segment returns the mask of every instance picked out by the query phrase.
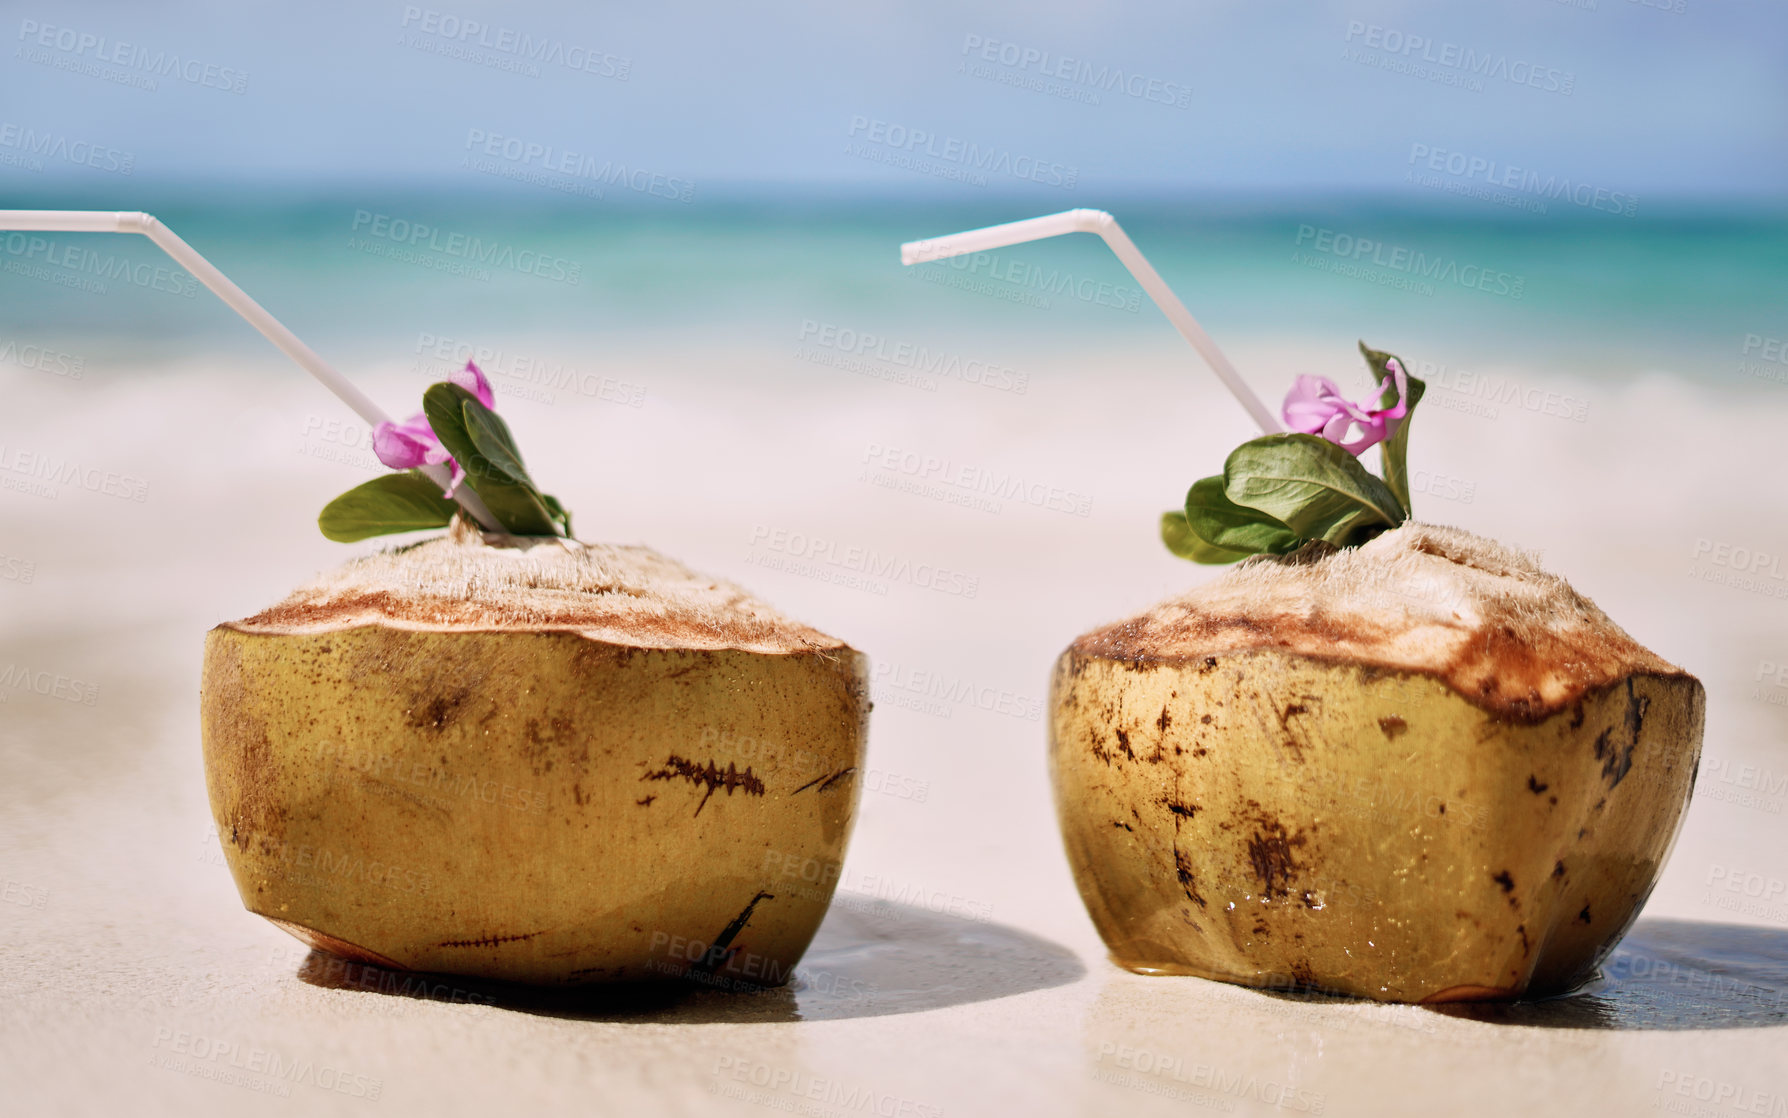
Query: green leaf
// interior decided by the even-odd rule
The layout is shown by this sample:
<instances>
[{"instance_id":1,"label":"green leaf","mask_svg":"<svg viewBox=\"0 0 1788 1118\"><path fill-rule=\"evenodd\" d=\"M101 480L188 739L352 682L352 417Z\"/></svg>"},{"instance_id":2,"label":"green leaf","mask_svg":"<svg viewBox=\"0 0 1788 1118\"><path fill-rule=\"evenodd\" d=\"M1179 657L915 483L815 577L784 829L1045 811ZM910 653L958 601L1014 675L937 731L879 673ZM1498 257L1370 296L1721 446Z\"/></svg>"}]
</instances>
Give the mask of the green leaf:
<instances>
[{"instance_id":1,"label":"green leaf","mask_svg":"<svg viewBox=\"0 0 1788 1118\"><path fill-rule=\"evenodd\" d=\"M429 386L424 395L424 413L436 437L469 476L490 476L498 473L494 467L478 462L481 458L466 426L464 402L478 402L470 392L449 382L441 382ZM485 466L480 470L474 471L474 464Z\"/></svg>"},{"instance_id":2,"label":"green leaf","mask_svg":"<svg viewBox=\"0 0 1788 1118\"><path fill-rule=\"evenodd\" d=\"M1397 357L1405 372L1408 385L1408 406L1394 433L1380 445L1381 470L1386 484L1407 512L1413 513L1406 460L1409 424L1416 406L1425 392L1425 383L1408 371L1408 363ZM1395 355L1371 349L1362 340L1358 347L1373 370L1376 384L1390 376L1385 363ZM1394 382L1387 385L1379 403L1380 408L1395 406L1396 388Z\"/></svg>"},{"instance_id":3,"label":"green leaf","mask_svg":"<svg viewBox=\"0 0 1788 1118\"><path fill-rule=\"evenodd\" d=\"M537 492L530 487L487 482L473 487L487 507L510 534L528 536L555 536L560 534L554 520ZM473 484L469 473L464 484Z\"/></svg>"},{"instance_id":4,"label":"green leaf","mask_svg":"<svg viewBox=\"0 0 1788 1118\"><path fill-rule=\"evenodd\" d=\"M1225 494L1233 503L1257 510L1283 523L1301 539L1321 539L1339 546L1349 546L1376 526L1393 527L1407 518L1404 508L1386 484L1368 472L1353 455L1341 447L1315 435L1294 433L1264 436L1243 444L1229 455L1224 470Z\"/></svg>"},{"instance_id":5,"label":"green leaf","mask_svg":"<svg viewBox=\"0 0 1788 1118\"><path fill-rule=\"evenodd\" d=\"M506 424L496 413L485 407L475 397L462 402L462 418L464 426L477 452L506 479L516 484L533 486L511 434Z\"/></svg>"},{"instance_id":6,"label":"green leaf","mask_svg":"<svg viewBox=\"0 0 1788 1118\"><path fill-rule=\"evenodd\" d=\"M558 536L559 532L554 520L531 481L514 479L506 465L500 465L482 453L468 426L468 415L477 415L477 411L466 408L467 402L489 414L469 391L448 381L432 385L424 394L424 413L436 437L466 472L464 483L472 488L507 532L516 535ZM513 445L505 426L487 427L484 437ZM518 469L520 456L513 456Z\"/></svg>"},{"instance_id":7,"label":"green leaf","mask_svg":"<svg viewBox=\"0 0 1788 1118\"><path fill-rule=\"evenodd\" d=\"M1192 561L1209 564L1224 564L1238 561L1254 553L1246 551L1233 551L1216 547L1201 538L1191 530L1185 512L1176 510L1162 513L1160 523L1160 531L1164 543L1173 554Z\"/></svg>"},{"instance_id":8,"label":"green leaf","mask_svg":"<svg viewBox=\"0 0 1788 1118\"><path fill-rule=\"evenodd\" d=\"M558 524L566 537L572 537L571 515L556 498L548 494L540 494L541 499L553 520Z\"/></svg>"},{"instance_id":9,"label":"green leaf","mask_svg":"<svg viewBox=\"0 0 1788 1118\"><path fill-rule=\"evenodd\" d=\"M1188 492L1185 512L1190 530L1206 543L1220 550L1250 554L1262 552L1281 553L1292 550L1300 543L1299 536L1284 523L1260 510L1235 504L1225 494L1225 477L1213 476L1196 482Z\"/></svg>"},{"instance_id":10,"label":"green leaf","mask_svg":"<svg viewBox=\"0 0 1788 1118\"><path fill-rule=\"evenodd\" d=\"M422 394L422 414L429 422L429 428L451 455L465 465L465 458L460 458L460 453L471 454L477 451L465 426L465 401L478 401L476 397L459 385L442 381Z\"/></svg>"},{"instance_id":11,"label":"green leaf","mask_svg":"<svg viewBox=\"0 0 1788 1118\"><path fill-rule=\"evenodd\" d=\"M450 523L458 508L455 502L443 496L438 485L416 470L379 476L342 494L327 505L318 518L319 528L326 537L337 542L351 542L387 534L442 527Z\"/></svg>"}]
</instances>

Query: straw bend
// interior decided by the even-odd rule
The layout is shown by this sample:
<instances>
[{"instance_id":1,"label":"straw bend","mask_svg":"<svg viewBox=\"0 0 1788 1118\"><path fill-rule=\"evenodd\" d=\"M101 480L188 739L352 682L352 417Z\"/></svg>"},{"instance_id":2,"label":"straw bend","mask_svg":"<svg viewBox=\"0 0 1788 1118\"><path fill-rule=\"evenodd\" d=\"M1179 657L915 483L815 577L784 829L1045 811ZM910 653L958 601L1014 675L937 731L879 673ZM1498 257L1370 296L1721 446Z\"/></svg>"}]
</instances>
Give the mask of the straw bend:
<instances>
[{"instance_id":1,"label":"straw bend","mask_svg":"<svg viewBox=\"0 0 1788 1118\"><path fill-rule=\"evenodd\" d=\"M88 232L140 234L152 241L296 363L316 378L372 427L391 420L381 408L192 247L153 215L138 211L0 210L0 231L41 232ZM454 494L462 507L487 530L500 530L500 526L475 493L463 485ZM420 467L426 475L446 488L452 476L444 465Z\"/></svg>"},{"instance_id":2,"label":"straw bend","mask_svg":"<svg viewBox=\"0 0 1788 1118\"><path fill-rule=\"evenodd\" d=\"M901 262L908 266L1073 233L1092 233L1101 237L1179 332L1204 359L1209 367L1266 434L1283 430L1275 416L1245 382L1239 373L1108 212L1092 209L1074 210L933 238L901 244Z\"/></svg>"}]
</instances>

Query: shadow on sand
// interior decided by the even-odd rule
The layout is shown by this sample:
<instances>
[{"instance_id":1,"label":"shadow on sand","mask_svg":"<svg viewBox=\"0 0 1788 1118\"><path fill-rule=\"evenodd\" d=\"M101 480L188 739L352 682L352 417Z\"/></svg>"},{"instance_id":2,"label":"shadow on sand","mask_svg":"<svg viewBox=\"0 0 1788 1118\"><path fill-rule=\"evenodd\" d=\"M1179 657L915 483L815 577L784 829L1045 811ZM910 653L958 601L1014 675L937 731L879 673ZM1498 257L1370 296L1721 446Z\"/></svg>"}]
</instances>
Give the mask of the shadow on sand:
<instances>
[{"instance_id":1,"label":"shadow on sand","mask_svg":"<svg viewBox=\"0 0 1788 1118\"><path fill-rule=\"evenodd\" d=\"M1432 1012L1489 1023L1565 1029L1689 1030L1769 1027L1788 1024L1788 929L1655 919L1639 921L1601 967L1601 976L1573 994L1542 1001L1510 1003L1461 1003L1428 1007Z\"/></svg>"},{"instance_id":2,"label":"shadow on sand","mask_svg":"<svg viewBox=\"0 0 1788 1118\"><path fill-rule=\"evenodd\" d=\"M763 988L728 982L710 988L694 981L557 988L540 988L451 976L426 976L349 962L315 949L301 963L296 976L310 985L378 996L475 1003L518 1012L576 1020L677 1024L779 1022L858 1018L913 1013L999 998L1069 984L1086 973L1077 956L1062 946L1013 928L934 913L920 907L880 902L866 912L833 907L787 986Z\"/></svg>"}]
</instances>

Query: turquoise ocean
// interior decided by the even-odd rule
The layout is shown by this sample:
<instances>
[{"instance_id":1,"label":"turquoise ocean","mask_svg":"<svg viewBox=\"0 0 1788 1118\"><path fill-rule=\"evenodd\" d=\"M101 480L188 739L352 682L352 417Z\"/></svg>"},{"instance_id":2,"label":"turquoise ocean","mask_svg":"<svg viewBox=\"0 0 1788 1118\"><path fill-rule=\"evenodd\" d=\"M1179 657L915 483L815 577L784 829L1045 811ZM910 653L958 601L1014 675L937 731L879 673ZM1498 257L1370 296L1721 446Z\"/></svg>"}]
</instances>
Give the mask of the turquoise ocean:
<instances>
[{"instance_id":1,"label":"turquoise ocean","mask_svg":"<svg viewBox=\"0 0 1788 1118\"><path fill-rule=\"evenodd\" d=\"M950 203L810 191L794 198L747 190L684 201L647 197L598 203L542 190L496 194L395 189L179 191L160 186L150 195L8 194L6 207L142 208L153 211L309 342L343 365L411 357L421 338L492 347L531 345L579 354L669 346L782 348L829 330L853 346L976 344L1011 351L1111 352L1183 344L1098 239L1081 235L913 268L899 264L899 243L1069 207L1031 198ZM1327 199L1074 198L1110 209L1218 342L1366 340L1459 364L1505 364L1599 378L1653 371L1730 389L1780 378L1780 340L1788 335L1788 208L1663 202L1616 214L1561 199L1516 199L1520 207L1411 191L1407 196ZM0 337L61 347L93 367L177 363L187 354L265 351L263 341L141 238L60 234L0 235Z\"/></svg>"}]
</instances>

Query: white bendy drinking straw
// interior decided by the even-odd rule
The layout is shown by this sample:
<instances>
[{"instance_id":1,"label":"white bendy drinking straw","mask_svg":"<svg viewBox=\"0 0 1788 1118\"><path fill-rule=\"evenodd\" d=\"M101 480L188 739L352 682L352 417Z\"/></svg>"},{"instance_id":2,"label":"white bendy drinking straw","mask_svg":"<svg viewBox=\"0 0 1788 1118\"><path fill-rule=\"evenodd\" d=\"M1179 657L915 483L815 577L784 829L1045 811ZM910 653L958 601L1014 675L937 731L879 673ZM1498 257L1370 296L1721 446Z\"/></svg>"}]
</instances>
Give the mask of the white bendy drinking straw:
<instances>
[{"instance_id":1,"label":"white bendy drinking straw","mask_svg":"<svg viewBox=\"0 0 1788 1118\"><path fill-rule=\"evenodd\" d=\"M1073 233L1099 234L1185 339L1198 351L1207 364L1267 435L1283 430L1274 415L1244 382L1238 372L1108 212L1090 209L1078 209L974 230L937 238L904 243L901 247L902 264L911 265Z\"/></svg>"},{"instance_id":2,"label":"white bendy drinking straw","mask_svg":"<svg viewBox=\"0 0 1788 1118\"><path fill-rule=\"evenodd\" d=\"M150 214L138 212L55 210L0 210L0 231L132 233L145 235L183 267L372 426L391 421L382 409L179 236ZM455 492L455 500L487 531L503 530L471 487L462 484ZM452 477L446 465L425 465L418 469L446 489Z\"/></svg>"}]
</instances>

